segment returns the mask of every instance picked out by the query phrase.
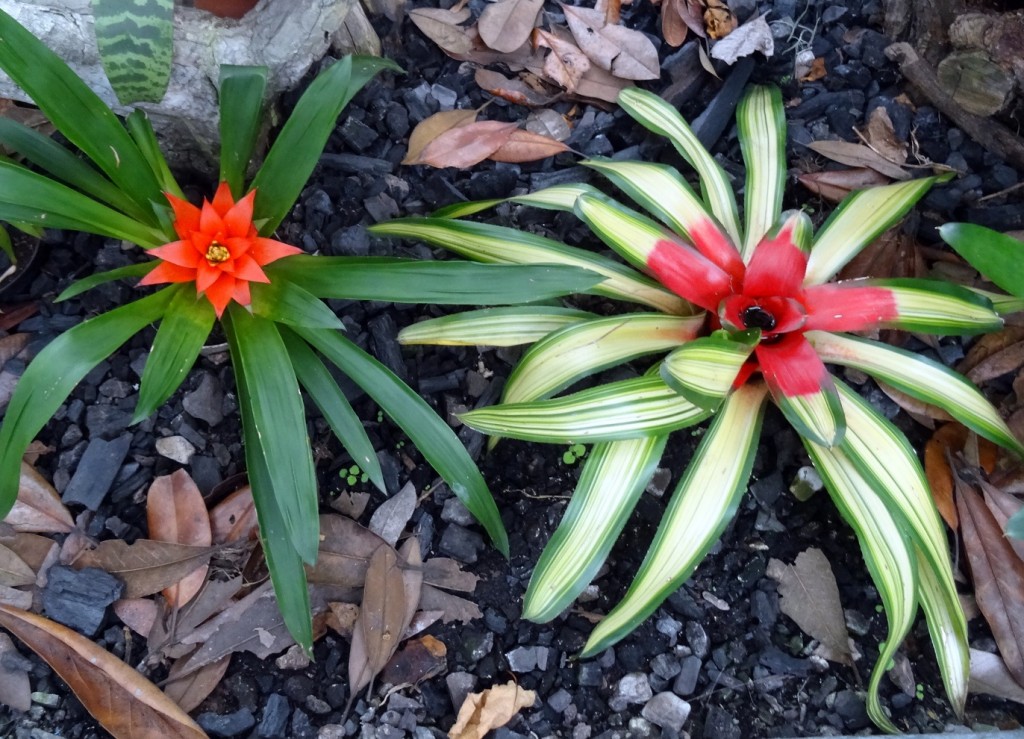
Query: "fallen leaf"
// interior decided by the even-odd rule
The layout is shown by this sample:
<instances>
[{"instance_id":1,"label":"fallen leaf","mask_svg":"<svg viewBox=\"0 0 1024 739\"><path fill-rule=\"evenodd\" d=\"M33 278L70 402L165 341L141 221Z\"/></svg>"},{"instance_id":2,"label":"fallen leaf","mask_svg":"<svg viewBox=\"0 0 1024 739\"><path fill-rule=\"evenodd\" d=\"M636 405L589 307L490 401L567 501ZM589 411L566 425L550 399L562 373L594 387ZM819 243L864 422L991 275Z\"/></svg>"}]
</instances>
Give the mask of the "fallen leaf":
<instances>
[{"instance_id":1,"label":"fallen leaf","mask_svg":"<svg viewBox=\"0 0 1024 739\"><path fill-rule=\"evenodd\" d=\"M28 590L22 590L15 588L0 585L0 604L5 604L23 610L31 610L33 603L33 594Z\"/></svg>"},{"instance_id":2,"label":"fallen leaf","mask_svg":"<svg viewBox=\"0 0 1024 739\"><path fill-rule=\"evenodd\" d=\"M426 611L439 611L443 613L442 622L446 624L453 622L467 623L475 619L482 618L482 613L476 603L444 591L424 583L421 591L420 600L420 608Z\"/></svg>"},{"instance_id":3,"label":"fallen leaf","mask_svg":"<svg viewBox=\"0 0 1024 739\"><path fill-rule=\"evenodd\" d=\"M685 42L689 32L689 26L683 21L681 8L685 8L687 4L685 0L662 0L660 21L662 37L669 46L677 48Z\"/></svg>"},{"instance_id":4,"label":"fallen leaf","mask_svg":"<svg viewBox=\"0 0 1024 739\"><path fill-rule=\"evenodd\" d=\"M35 573L31 567L8 547L0 543L0 585L15 587L34 584L36 577Z\"/></svg>"},{"instance_id":5,"label":"fallen leaf","mask_svg":"<svg viewBox=\"0 0 1024 739\"><path fill-rule=\"evenodd\" d=\"M697 46L699 63L705 71L717 79L721 80L721 78L715 69L707 50L705 41L700 41Z\"/></svg>"},{"instance_id":6,"label":"fallen leaf","mask_svg":"<svg viewBox=\"0 0 1024 739\"><path fill-rule=\"evenodd\" d=\"M971 648L969 652L970 656L970 673L968 689L970 693L982 693L1024 704L1024 688L1014 678L999 655Z\"/></svg>"},{"instance_id":7,"label":"fallen leaf","mask_svg":"<svg viewBox=\"0 0 1024 739\"><path fill-rule=\"evenodd\" d=\"M497 162L518 163L537 161L570 150L567 145L548 136L522 129L516 129L507 141L488 157L492 160Z\"/></svg>"},{"instance_id":8,"label":"fallen leaf","mask_svg":"<svg viewBox=\"0 0 1024 739\"><path fill-rule=\"evenodd\" d=\"M8 707L16 712L25 712L31 708L31 689L27 661L20 655L9 636L4 633L0 633L0 704Z\"/></svg>"},{"instance_id":9,"label":"fallen leaf","mask_svg":"<svg viewBox=\"0 0 1024 739\"><path fill-rule=\"evenodd\" d=\"M810 149L823 156L834 161L854 167L866 167L874 170L892 179L901 180L909 179L911 175L900 166L889 161L867 146L843 141L828 140L830 141L814 141L807 145Z\"/></svg>"},{"instance_id":10,"label":"fallen leaf","mask_svg":"<svg viewBox=\"0 0 1024 739\"><path fill-rule=\"evenodd\" d=\"M247 485L227 496L210 511L209 515L212 543L217 545L232 542L242 542L256 539L258 532L257 514L252 496L251 487Z\"/></svg>"},{"instance_id":11,"label":"fallen leaf","mask_svg":"<svg viewBox=\"0 0 1024 739\"><path fill-rule=\"evenodd\" d=\"M400 566L402 570L403 583L405 594L406 611L399 638L403 636L415 617L419 604L424 577L422 556L418 539L410 536L405 542L398 552L401 558Z\"/></svg>"},{"instance_id":12,"label":"fallen leaf","mask_svg":"<svg viewBox=\"0 0 1024 739\"><path fill-rule=\"evenodd\" d=\"M412 164L424 164L440 168L448 167L465 168L475 165L488 157L510 138L512 132L518 128L518 124L513 122L485 121L478 121L445 131L425 146L416 160L408 162Z\"/></svg>"},{"instance_id":13,"label":"fallen leaf","mask_svg":"<svg viewBox=\"0 0 1024 739\"><path fill-rule=\"evenodd\" d=\"M350 695L356 694L369 684L381 670L397 649L407 614L406 592L403 571L399 566L397 555L391 547L379 547L370 559L363 591L363 597L353 631L348 669Z\"/></svg>"},{"instance_id":14,"label":"fallen leaf","mask_svg":"<svg viewBox=\"0 0 1024 739\"><path fill-rule=\"evenodd\" d=\"M987 356L966 373L968 378L977 385L984 382L1018 370L1024 367L1024 341L1020 341Z\"/></svg>"},{"instance_id":15,"label":"fallen leaf","mask_svg":"<svg viewBox=\"0 0 1024 739\"><path fill-rule=\"evenodd\" d=\"M780 610L795 621L800 628L811 637L818 640L825 649L825 657L830 660L852 665L849 635L846 626L838 589L830 564L820 549L812 548L799 553L793 565L787 565L776 559L770 559L767 575L779 583Z\"/></svg>"},{"instance_id":16,"label":"fallen leaf","mask_svg":"<svg viewBox=\"0 0 1024 739\"><path fill-rule=\"evenodd\" d=\"M332 601L328 603L329 609L329 613L328 626L344 637L351 639L356 619L358 618L359 608L356 604L343 602Z\"/></svg>"},{"instance_id":17,"label":"fallen leaf","mask_svg":"<svg viewBox=\"0 0 1024 739\"><path fill-rule=\"evenodd\" d=\"M916 696L917 686L911 662L903 651L898 651L893 658L893 665L887 672L889 679L907 696L913 698Z\"/></svg>"},{"instance_id":18,"label":"fallen leaf","mask_svg":"<svg viewBox=\"0 0 1024 739\"><path fill-rule=\"evenodd\" d=\"M906 162L908 155L908 143L898 140L892 121L885 107L879 106L872 110L868 118L865 133L865 138L870 147L887 159L898 164L902 164Z\"/></svg>"},{"instance_id":19,"label":"fallen leaf","mask_svg":"<svg viewBox=\"0 0 1024 739\"><path fill-rule=\"evenodd\" d=\"M152 630L158 614L159 607L153 599L147 598L130 598L128 599L121 599L113 603L113 609L118 618L126 625L143 638L147 638Z\"/></svg>"},{"instance_id":20,"label":"fallen leaf","mask_svg":"<svg viewBox=\"0 0 1024 739\"><path fill-rule=\"evenodd\" d=\"M232 656L229 654L216 661L208 664L197 670L190 672L186 677L178 678L176 672L183 671L186 660L180 659L173 664L164 683L164 693L184 711L190 712L199 706L212 692L222 680L229 666Z\"/></svg>"},{"instance_id":21,"label":"fallen leaf","mask_svg":"<svg viewBox=\"0 0 1024 739\"><path fill-rule=\"evenodd\" d=\"M0 330L8 331L37 313L40 305L36 302L30 302L7 307L0 310Z\"/></svg>"},{"instance_id":22,"label":"fallen leaf","mask_svg":"<svg viewBox=\"0 0 1024 739\"><path fill-rule=\"evenodd\" d=\"M973 343L963 359L956 365L956 370L965 375L985 359L1019 342L1024 341L1024 327L1014 326L1008 326L999 331L978 337Z\"/></svg>"},{"instance_id":23,"label":"fallen leaf","mask_svg":"<svg viewBox=\"0 0 1024 739\"><path fill-rule=\"evenodd\" d=\"M584 73L578 82L574 93L576 97L587 100L596 100L611 103L617 102L619 94L623 90L634 86L632 82L615 76L607 71L595 66L590 66Z\"/></svg>"},{"instance_id":24,"label":"fallen leaf","mask_svg":"<svg viewBox=\"0 0 1024 739\"><path fill-rule=\"evenodd\" d=\"M955 431L957 424L945 424L937 429L926 443L924 450L924 467L932 497L941 516L948 526L955 531L959 528L959 520L953 495L953 476L946 455L952 448L952 444L948 437Z\"/></svg>"},{"instance_id":25,"label":"fallen leaf","mask_svg":"<svg viewBox=\"0 0 1024 739\"><path fill-rule=\"evenodd\" d=\"M734 64L739 58L751 55L756 52L760 52L766 57L771 57L774 53L774 40L769 27L763 16L759 16L732 31L729 35L716 42L711 49L711 57L722 61L729 65Z\"/></svg>"},{"instance_id":26,"label":"fallen leaf","mask_svg":"<svg viewBox=\"0 0 1024 739\"><path fill-rule=\"evenodd\" d=\"M817 81L826 77L827 73L825 65L825 61L823 57L815 57L812 60L808 69L799 79L805 82Z\"/></svg>"},{"instance_id":27,"label":"fallen leaf","mask_svg":"<svg viewBox=\"0 0 1024 739\"><path fill-rule=\"evenodd\" d=\"M316 564L307 568L307 578L310 583L328 583L341 586L354 587L362 587L366 577L366 571L370 557L380 546L388 546L380 537L352 520L338 515L326 514L320 516L321 540Z\"/></svg>"},{"instance_id":28,"label":"fallen leaf","mask_svg":"<svg viewBox=\"0 0 1024 739\"><path fill-rule=\"evenodd\" d=\"M416 8L408 12L409 19L431 40L447 53L452 54L465 54L473 50L473 41L465 29L461 28L459 24L468 19L470 14L467 8L459 12L454 12L439 8Z\"/></svg>"},{"instance_id":29,"label":"fallen leaf","mask_svg":"<svg viewBox=\"0 0 1024 739\"><path fill-rule=\"evenodd\" d=\"M0 366L2 366L22 352L31 336L29 333L15 333L0 338Z\"/></svg>"},{"instance_id":30,"label":"fallen leaf","mask_svg":"<svg viewBox=\"0 0 1024 739\"><path fill-rule=\"evenodd\" d=\"M643 33L617 25L608 25L602 13L592 9L562 4L562 8L572 34L580 48L594 64L618 77L631 80L659 79L660 67L657 51L652 42Z\"/></svg>"},{"instance_id":31,"label":"fallen leaf","mask_svg":"<svg viewBox=\"0 0 1024 739\"><path fill-rule=\"evenodd\" d=\"M737 21L729 7L721 0L706 0L707 5L703 15L707 36L716 40L721 39L733 32L737 26Z\"/></svg>"},{"instance_id":32,"label":"fallen leaf","mask_svg":"<svg viewBox=\"0 0 1024 739\"><path fill-rule=\"evenodd\" d=\"M977 603L988 624L1007 667L1018 683L1024 685L1024 654L1021 649L1024 642L1024 564L1012 549L992 514L974 488L955 476L955 490L964 548L972 575Z\"/></svg>"},{"instance_id":33,"label":"fallen leaf","mask_svg":"<svg viewBox=\"0 0 1024 739\"><path fill-rule=\"evenodd\" d=\"M449 739L482 739L490 731L505 725L515 717L521 709L533 706L536 700L536 692L523 689L512 680L507 683L491 687L481 692L469 694L460 708L456 722L449 732Z\"/></svg>"},{"instance_id":34,"label":"fallen leaf","mask_svg":"<svg viewBox=\"0 0 1024 739\"><path fill-rule=\"evenodd\" d=\"M18 493L15 504L3 520L18 531L44 533L69 533L74 527L73 519L52 485L30 466L22 461Z\"/></svg>"},{"instance_id":35,"label":"fallen leaf","mask_svg":"<svg viewBox=\"0 0 1024 739\"><path fill-rule=\"evenodd\" d=\"M538 107L550 104L554 100L551 96L542 94L518 78L509 78L498 72L481 68L475 72L475 81L480 88L511 103L528 107Z\"/></svg>"},{"instance_id":36,"label":"fallen leaf","mask_svg":"<svg viewBox=\"0 0 1024 739\"><path fill-rule=\"evenodd\" d=\"M402 647L387 664L382 672L382 678L385 683L396 685L416 684L444 672L447 668L447 649L444 643L429 634L417 639L411 640Z\"/></svg>"},{"instance_id":37,"label":"fallen leaf","mask_svg":"<svg viewBox=\"0 0 1024 739\"><path fill-rule=\"evenodd\" d=\"M983 480L979 480L983 492L985 501L1000 530L1006 531L1009 520L1024 508L1024 502L993 485ZM1016 538L1007 538L1006 541L1022 561L1024 561L1024 541Z\"/></svg>"},{"instance_id":38,"label":"fallen leaf","mask_svg":"<svg viewBox=\"0 0 1024 739\"><path fill-rule=\"evenodd\" d=\"M416 164L424 147L443 133L475 121L479 111L474 109L470 110L457 109L433 114L420 122L413 130L410 136L407 154L401 164Z\"/></svg>"},{"instance_id":39,"label":"fallen leaf","mask_svg":"<svg viewBox=\"0 0 1024 739\"><path fill-rule=\"evenodd\" d=\"M194 651L194 645L184 645L179 640L183 635L191 637L197 634L202 635L201 642L208 637L217 629L213 617L226 611L232 604L232 600L244 585L244 578L240 575L228 580L208 579L200 593L182 609L175 614L171 614L162 598L155 618L147 636L147 645L150 652L172 659L180 658Z\"/></svg>"},{"instance_id":40,"label":"fallen leaf","mask_svg":"<svg viewBox=\"0 0 1024 739\"><path fill-rule=\"evenodd\" d=\"M187 472L180 469L170 475L160 476L154 479L147 493L147 519L150 538L157 541L188 545L195 547L208 547L212 545L212 536L210 520L201 492ZM204 563L185 575L178 582L163 589L163 595L170 605L179 608L191 600L202 587L208 572L208 564Z\"/></svg>"},{"instance_id":41,"label":"fallen leaf","mask_svg":"<svg viewBox=\"0 0 1024 739\"><path fill-rule=\"evenodd\" d=\"M206 734L189 716L139 673L86 638L68 628L42 617L0 604L0 624L40 656L71 689L86 710L116 739L163 739L167 737L205 739Z\"/></svg>"},{"instance_id":42,"label":"fallen leaf","mask_svg":"<svg viewBox=\"0 0 1024 739\"><path fill-rule=\"evenodd\" d=\"M498 0L485 7L479 18L477 26L481 37L488 47L506 53L514 52L527 41L534 27L543 4L543 0Z\"/></svg>"},{"instance_id":43,"label":"fallen leaf","mask_svg":"<svg viewBox=\"0 0 1024 739\"><path fill-rule=\"evenodd\" d=\"M59 546L53 540L38 534L19 532L9 536L0 535L0 543L5 545L35 573L35 584L40 586L40 577L45 578L46 570L57 562Z\"/></svg>"},{"instance_id":44,"label":"fallen leaf","mask_svg":"<svg viewBox=\"0 0 1024 739\"><path fill-rule=\"evenodd\" d=\"M825 200L834 203L838 203L853 191L886 184L891 181L873 169L866 168L854 169L800 174L797 179L800 183Z\"/></svg>"},{"instance_id":45,"label":"fallen leaf","mask_svg":"<svg viewBox=\"0 0 1024 739\"><path fill-rule=\"evenodd\" d=\"M346 490L340 493L335 499L330 502L330 507L344 516L354 519L359 519L366 509L371 497L369 493L361 492L354 492ZM414 136L417 129L413 129ZM410 146L412 139L410 136ZM423 122L416 127L418 128ZM403 164L407 163L403 160Z\"/></svg>"},{"instance_id":46,"label":"fallen leaf","mask_svg":"<svg viewBox=\"0 0 1024 739\"><path fill-rule=\"evenodd\" d=\"M476 575L462 570L460 563L452 559L436 557L428 560L423 564L424 581L438 587L465 592L473 592L479 579Z\"/></svg>"},{"instance_id":47,"label":"fallen leaf","mask_svg":"<svg viewBox=\"0 0 1024 739\"><path fill-rule=\"evenodd\" d=\"M141 597L154 594L180 581L183 576L195 570L197 566L205 565L218 547L204 546L199 547L144 539L140 539L130 545L122 540L114 539L101 542L95 549L85 549L71 562L76 568L98 567L122 579L126 587L124 598Z\"/></svg>"}]
</instances>

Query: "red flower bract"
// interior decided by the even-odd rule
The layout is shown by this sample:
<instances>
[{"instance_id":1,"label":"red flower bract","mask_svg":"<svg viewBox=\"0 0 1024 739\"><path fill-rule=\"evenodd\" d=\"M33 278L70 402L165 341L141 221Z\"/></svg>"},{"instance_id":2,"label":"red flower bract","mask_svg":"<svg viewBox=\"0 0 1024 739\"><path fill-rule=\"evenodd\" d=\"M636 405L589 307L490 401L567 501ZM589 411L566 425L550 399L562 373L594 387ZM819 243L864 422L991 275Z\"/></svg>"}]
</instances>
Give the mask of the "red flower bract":
<instances>
[{"instance_id":1,"label":"red flower bract","mask_svg":"<svg viewBox=\"0 0 1024 739\"><path fill-rule=\"evenodd\" d=\"M270 282L261 266L287 256L301 253L301 249L270 239L260 237L253 222L254 189L235 203L227 182L222 182L216 192L212 202L205 200L201 209L168 193L164 193L175 212L174 229L180 239L149 251L163 261L140 281L140 285L196 281L197 294L205 294L219 318L231 299L244 306L251 303L249 282Z\"/></svg>"}]
</instances>

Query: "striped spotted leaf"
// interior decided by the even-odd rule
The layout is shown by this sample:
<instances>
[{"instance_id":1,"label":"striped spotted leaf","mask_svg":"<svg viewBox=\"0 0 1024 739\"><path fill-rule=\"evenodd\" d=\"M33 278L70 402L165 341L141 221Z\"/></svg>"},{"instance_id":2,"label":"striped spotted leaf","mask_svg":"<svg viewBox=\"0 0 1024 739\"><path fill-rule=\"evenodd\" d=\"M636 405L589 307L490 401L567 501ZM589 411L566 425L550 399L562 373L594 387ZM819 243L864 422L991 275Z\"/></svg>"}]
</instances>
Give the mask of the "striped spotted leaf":
<instances>
[{"instance_id":1,"label":"striped spotted leaf","mask_svg":"<svg viewBox=\"0 0 1024 739\"><path fill-rule=\"evenodd\" d=\"M730 333L723 331L716 332L711 336L694 339L670 353L662 363L660 371L662 379L671 387L696 406L710 410L716 409L731 389L741 368L750 356L760 338L760 330L754 329L750 331Z\"/></svg>"},{"instance_id":2,"label":"striped spotted leaf","mask_svg":"<svg viewBox=\"0 0 1024 739\"><path fill-rule=\"evenodd\" d=\"M784 109L780 90L773 86L751 86L741 100L737 110L737 121L743 158L746 165L746 179L744 213L745 217L744 241L742 247L743 259L748 262L759 242L771 229L781 210L787 168L785 152L786 130Z\"/></svg>"},{"instance_id":3,"label":"striped spotted leaf","mask_svg":"<svg viewBox=\"0 0 1024 739\"><path fill-rule=\"evenodd\" d=\"M426 320L407 327L399 332L398 339L402 344L418 344L512 346L535 342L552 332L561 328L595 318L594 314L573 309L553 306L509 307L480 309Z\"/></svg>"},{"instance_id":4,"label":"striped spotted leaf","mask_svg":"<svg viewBox=\"0 0 1024 739\"><path fill-rule=\"evenodd\" d=\"M544 549L533 572L524 600L523 617L538 622L547 622L554 618L572 602L597 574L654 472L668 437L652 435L629 440L595 444L586 458L579 481L559 526Z\"/></svg>"},{"instance_id":5,"label":"striped spotted leaf","mask_svg":"<svg viewBox=\"0 0 1024 739\"><path fill-rule=\"evenodd\" d=\"M105 73L119 101L124 105L135 102L159 102L164 96L170 76L173 47L173 24L174 0L92 0L98 50Z\"/></svg>"},{"instance_id":6,"label":"striped spotted leaf","mask_svg":"<svg viewBox=\"0 0 1024 739\"><path fill-rule=\"evenodd\" d=\"M646 557L624 598L596 627L583 650L582 657L592 656L623 638L656 609L664 599L686 581L731 520L747 487L759 438L766 393L763 384L744 385L727 398L701 442L683 477L672 496Z\"/></svg>"}]
</instances>

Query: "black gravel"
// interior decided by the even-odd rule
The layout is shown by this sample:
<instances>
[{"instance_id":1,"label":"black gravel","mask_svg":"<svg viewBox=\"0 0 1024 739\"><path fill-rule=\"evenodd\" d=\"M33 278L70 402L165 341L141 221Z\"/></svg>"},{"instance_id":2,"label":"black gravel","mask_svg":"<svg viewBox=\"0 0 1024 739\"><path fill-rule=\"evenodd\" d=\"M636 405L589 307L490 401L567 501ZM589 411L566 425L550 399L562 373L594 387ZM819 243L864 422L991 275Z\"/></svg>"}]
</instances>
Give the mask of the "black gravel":
<instances>
[{"instance_id":1,"label":"black gravel","mask_svg":"<svg viewBox=\"0 0 1024 739\"><path fill-rule=\"evenodd\" d=\"M290 671L247 654L235 655L225 680L193 715L212 737L444 737L465 694L513 678L540 698L495 737L691 737L816 736L872 730L864 708L864 684L885 629L878 596L862 563L857 542L824 494L800 504L787 491L799 468L808 463L797 437L776 414L768 414L749 494L735 519L693 578L629 637L591 661L576 659L593 625L589 614L607 612L624 592L644 553L631 543L651 540L669 491L692 454L693 438L678 433L601 575L576 606L546 625L520 620L521 599L537 556L566 508L579 466L564 464L560 448L506 441L484 456L482 436L464 428L461 436L478 456L499 503L511 539L511 560L498 556L444 486L439 484L412 517L425 551L457 558L481 578L474 598L485 615L470 625L435 626L429 631L448 646L447 672L395 693L381 684L345 717L347 642L329 634L316 644L314 664ZM746 0L730 3L742 19L767 10L777 36L777 57L723 70L724 84L704 75L673 79L674 98L731 175L743 174L732 111L746 81L780 83L788 104L791 175L810 158L803 144L835 134L849 140L875 107L885 107L901 137L913 135L923 154L964 174L933 190L908 226L925 245L937 242L934 225L962 218L1003 230L1024 227L1020 194L979 202L1022 176L951 126L928 105L912 106L885 54L878 0L840 4ZM331 255L441 257L422 245L369 238L365 226L400 215L422 214L458 200L499 197L590 177L569 154L529 165L483 164L465 172L399 166L411 127L437 110L476 107L491 99L474 85L471 70L447 58L406 22L385 51L408 71L374 79L347 109L320 166L280 234L280 239ZM201 359L178 393L152 418L128 428L143 360L154 333L146 330L88 376L40 436L56 450L38 462L74 513L89 512L87 532L100 538L145 536L143 494L153 477L184 466L206 494L244 470L233 381L224 351L214 350ZM439 308L335 301L351 337L412 384L444 415L494 400L520 351L398 347L394 336L402 326L443 312ZM812 545L825 550L837 577L851 633L864 656L855 670L814 656L810 639L780 612L775 583L764 575L771 556L788 562ZM126 654L125 634L106 606L118 595L102 573L55 568L42 598L46 614L88 634L119 656ZM0 734L20 739L55 736L85 739L105 735L45 664L32 657L32 681L39 700L27 714L15 716L0 707ZM958 723L948 709L922 620L904 645L924 697L908 696L887 680L881 689L897 724L912 732L939 732ZM625 155L680 164L674 152L617 111L582 105L569 144L589 154ZM49 298L77 277L140 257L94 237L50 232L48 260L27 294ZM437 481L415 451L353 386L352 397L377 449L391 494L410 480L419 491ZM128 302L135 290L110 283L62 304L43 299L40 313L16 329L35 333L35 347L94 313ZM501 206L491 218L576 243L594 243L572 216ZM338 472L352 464L320 419L310 421L325 501L343 487ZM1020 726L1024 709L992 698L971 697L968 725ZM825 59L828 75L818 82L794 83L792 59L802 32L803 44ZM870 383L862 388L871 400L918 441L923 433ZM657 37L657 17L647 3L622 8L628 24ZM668 71L693 66L696 48L662 49ZM520 121L528 111L496 99L487 117ZM831 209L792 184L786 206L810 201L821 216ZM159 453L156 442L172 438L185 451L181 462ZM984 623L971 622L972 645L992 649ZM963 348L947 340L942 359L953 362Z\"/></svg>"}]
</instances>

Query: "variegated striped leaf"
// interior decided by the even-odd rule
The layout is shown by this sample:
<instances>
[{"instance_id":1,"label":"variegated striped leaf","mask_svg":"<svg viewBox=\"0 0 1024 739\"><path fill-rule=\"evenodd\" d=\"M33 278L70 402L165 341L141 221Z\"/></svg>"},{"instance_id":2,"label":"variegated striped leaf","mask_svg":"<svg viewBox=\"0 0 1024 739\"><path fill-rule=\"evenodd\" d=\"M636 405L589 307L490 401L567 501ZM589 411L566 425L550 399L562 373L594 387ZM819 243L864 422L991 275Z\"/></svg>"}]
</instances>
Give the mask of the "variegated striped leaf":
<instances>
[{"instance_id":1,"label":"variegated striped leaf","mask_svg":"<svg viewBox=\"0 0 1024 739\"><path fill-rule=\"evenodd\" d=\"M702 193L705 201L736 245L742 242L736 201L729 178L723 169L700 142L681 115L669 104L654 94L634 87L623 90L617 100L623 109L643 126L668 138L680 154L699 174Z\"/></svg>"},{"instance_id":2,"label":"variegated striped leaf","mask_svg":"<svg viewBox=\"0 0 1024 739\"><path fill-rule=\"evenodd\" d=\"M658 376L646 376L602 385L562 397L528 403L505 404L484 407L461 414L459 418L470 427L489 434L544 443L569 444L580 442L607 442L665 433L697 424L710 416L711 412L694 405L670 388Z\"/></svg>"},{"instance_id":3,"label":"variegated striped leaf","mask_svg":"<svg viewBox=\"0 0 1024 739\"><path fill-rule=\"evenodd\" d=\"M897 307L898 317L883 324L903 330L948 335L973 334L999 330L1003 323L990 301L978 293L945 281L907 278L903 279L873 279L857 281L858 285L883 288L891 291Z\"/></svg>"},{"instance_id":4,"label":"variegated striped leaf","mask_svg":"<svg viewBox=\"0 0 1024 739\"><path fill-rule=\"evenodd\" d=\"M524 600L523 617L536 622L550 621L569 605L597 574L658 464L668 436L646 436L637 439L595 444L585 462L576 488L559 526L544 549L533 572Z\"/></svg>"},{"instance_id":5,"label":"variegated striped leaf","mask_svg":"<svg viewBox=\"0 0 1024 739\"><path fill-rule=\"evenodd\" d=\"M742 332L729 333L724 331L716 332L710 336L694 339L670 353L662 363L660 373L666 383L694 405L711 410L717 407L732 388L740 369L750 356L760 338L760 331L756 329Z\"/></svg>"},{"instance_id":6,"label":"variegated striped leaf","mask_svg":"<svg viewBox=\"0 0 1024 739\"><path fill-rule=\"evenodd\" d=\"M940 407L976 433L1024 457L1024 446L1015 437L998 412L972 383L961 375L938 363L920 355L876 342L849 336L809 330L805 336L825 362L856 368L873 376L920 400Z\"/></svg>"},{"instance_id":7,"label":"variegated striped leaf","mask_svg":"<svg viewBox=\"0 0 1024 739\"><path fill-rule=\"evenodd\" d=\"M593 186L583 183L568 183L542 189L533 193L506 198L456 203L438 209L431 214L431 218L460 218L477 213L505 202L511 202L551 210L571 212L576 198L580 195L599 193Z\"/></svg>"},{"instance_id":8,"label":"variegated striped leaf","mask_svg":"<svg viewBox=\"0 0 1024 739\"><path fill-rule=\"evenodd\" d=\"M628 208L605 195L583 195L576 200L575 212L601 240L632 265L640 269L647 269L650 255L659 242L666 241L688 248L676 234L635 210Z\"/></svg>"},{"instance_id":9,"label":"variegated striped leaf","mask_svg":"<svg viewBox=\"0 0 1024 739\"><path fill-rule=\"evenodd\" d=\"M662 601L686 580L716 541L736 511L747 485L759 439L766 390L761 382L743 385L728 397L699 446L683 478L677 486L646 557L624 598L596 627L583 650L582 657L594 655L621 639L652 613Z\"/></svg>"},{"instance_id":10,"label":"variegated striped leaf","mask_svg":"<svg viewBox=\"0 0 1024 739\"><path fill-rule=\"evenodd\" d=\"M787 166L785 153L786 133L785 116L780 89L773 86L751 86L741 99L737 111L737 122L742 153L746 168L746 180L744 209L745 229L742 250L743 260L749 262L757 245L773 226L781 211Z\"/></svg>"},{"instance_id":11,"label":"variegated striped leaf","mask_svg":"<svg viewBox=\"0 0 1024 739\"><path fill-rule=\"evenodd\" d=\"M585 376L637 357L671 349L693 338L703 323L703 316L689 317L664 316L659 314L635 313L596 319L564 328L549 335L529 348L508 378L503 397L503 403L528 402L550 396Z\"/></svg>"},{"instance_id":12,"label":"variegated striped leaf","mask_svg":"<svg viewBox=\"0 0 1024 739\"><path fill-rule=\"evenodd\" d=\"M819 231L812 249L806 273L804 285L824 284L865 247L905 215L936 181L944 181L948 177L928 177L854 192L845 198Z\"/></svg>"},{"instance_id":13,"label":"variegated striped leaf","mask_svg":"<svg viewBox=\"0 0 1024 739\"><path fill-rule=\"evenodd\" d=\"M947 695L957 716L963 717L968 690L969 668L969 647L963 611L955 591L950 600L950 592L942 583L943 578L933 569L929 561L918 548L918 598L924 611L929 632L943 679Z\"/></svg>"},{"instance_id":14,"label":"variegated striped leaf","mask_svg":"<svg viewBox=\"0 0 1024 739\"><path fill-rule=\"evenodd\" d=\"M583 311L553 306L538 306L534 307L507 307L476 310L430 319L408 326L400 331L397 338L401 344L512 346L535 342L555 330L587 320L595 318L594 314Z\"/></svg>"},{"instance_id":15,"label":"variegated striped leaf","mask_svg":"<svg viewBox=\"0 0 1024 739\"><path fill-rule=\"evenodd\" d=\"M373 225L368 230L375 235L400 237L424 241L447 249L469 259L487 263L530 264L565 264L583 267L606 277L605 281L591 290L594 294L644 304L666 313L677 315L689 315L695 310L687 302L626 266L588 251L568 246L554 240L508 227L447 219L421 218L404 218Z\"/></svg>"},{"instance_id":16,"label":"variegated striped leaf","mask_svg":"<svg viewBox=\"0 0 1024 739\"><path fill-rule=\"evenodd\" d=\"M970 287L969 289L986 298L991 302L995 311L1001 315L1006 315L1017 312L1024 311L1024 298L1018 298L1014 296L1001 294L977 288Z\"/></svg>"},{"instance_id":17,"label":"variegated striped leaf","mask_svg":"<svg viewBox=\"0 0 1024 739\"><path fill-rule=\"evenodd\" d=\"M886 506L868 481L860 475L853 461L841 447L824 448L804 438L805 445L830 494L844 518L856 531L866 564L882 600L888 623L888 634L880 649L868 686L867 711L872 720L885 731L897 734L897 730L883 711L878 694L879 684L893 658L913 624L917 608L917 561L915 552L905 533L905 522Z\"/></svg>"}]
</instances>

